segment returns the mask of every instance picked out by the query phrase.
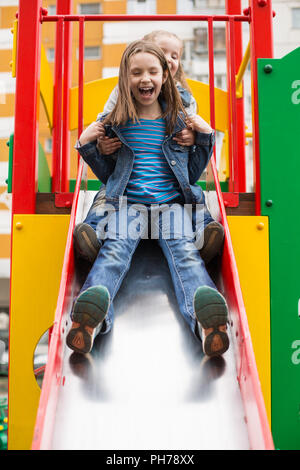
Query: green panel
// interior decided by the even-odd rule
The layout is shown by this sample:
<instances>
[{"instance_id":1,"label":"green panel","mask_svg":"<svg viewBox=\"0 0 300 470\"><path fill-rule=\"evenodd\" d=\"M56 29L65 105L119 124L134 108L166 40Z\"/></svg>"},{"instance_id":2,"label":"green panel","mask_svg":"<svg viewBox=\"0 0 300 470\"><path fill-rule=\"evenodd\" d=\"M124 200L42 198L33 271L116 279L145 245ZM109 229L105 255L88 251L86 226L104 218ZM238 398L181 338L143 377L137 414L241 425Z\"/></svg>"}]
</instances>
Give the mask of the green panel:
<instances>
[{"instance_id":1,"label":"green panel","mask_svg":"<svg viewBox=\"0 0 300 470\"><path fill-rule=\"evenodd\" d=\"M51 192L51 177L48 165L44 151L40 143L39 144L38 166L38 191L44 193Z\"/></svg>"},{"instance_id":2,"label":"green panel","mask_svg":"<svg viewBox=\"0 0 300 470\"><path fill-rule=\"evenodd\" d=\"M300 256L300 222L299 218L300 192L299 178L300 172L300 47L281 59L258 59L259 124L261 188L261 199L262 215L269 216L270 230L270 282L271 304L271 391L272 431L276 448L283 449L300 449L300 320L299 313L300 283L299 278Z\"/></svg>"},{"instance_id":3,"label":"green panel","mask_svg":"<svg viewBox=\"0 0 300 470\"><path fill-rule=\"evenodd\" d=\"M38 166L38 192L51 192L51 177L48 165L44 151L40 143L39 143ZM8 187L6 192L11 193L12 191L12 183L13 161L13 152L14 136L12 133L7 144L9 147L9 158L8 173L8 177L6 181Z\"/></svg>"},{"instance_id":4,"label":"green panel","mask_svg":"<svg viewBox=\"0 0 300 470\"><path fill-rule=\"evenodd\" d=\"M101 184L98 180L88 180L88 190L95 191L96 191L100 188ZM228 192L228 182L226 181L222 181L224 182L220 182L221 190L224 192ZM74 192L76 181L75 179L71 179L70 182L70 192ZM206 182L204 181L198 181L198 183L197 184L201 186L204 191L206 188Z\"/></svg>"},{"instance_id":5,"label":"green panel","mask_svg":"<svg viewBox=\"0 0 300 470\"><path fill-rule=\"evenodd\" d=\"M100 189L101 183L99 180L88 180L87 183L87 189L91 191L97 191ZM69 190L70 192L74 192L76 183L76 181L75 179L71 179L69 183ZM83 187L82 189L84 189Z\"/></svg>"},{"instance_id":6,"label":"green panel","mask_svg":"<svg viewBox=\"0 0 300 470\"><path fill-rule=\"evenodd\" d=\"M12 133L7 143L7 144L9 148L9 155L8 164L9 162L8 169L8 177L6 181L7 187L8 185L7 192L10 193L12 192L12 174L13 156L13 139L14 137Z\"/></svg>"}]
</instances>

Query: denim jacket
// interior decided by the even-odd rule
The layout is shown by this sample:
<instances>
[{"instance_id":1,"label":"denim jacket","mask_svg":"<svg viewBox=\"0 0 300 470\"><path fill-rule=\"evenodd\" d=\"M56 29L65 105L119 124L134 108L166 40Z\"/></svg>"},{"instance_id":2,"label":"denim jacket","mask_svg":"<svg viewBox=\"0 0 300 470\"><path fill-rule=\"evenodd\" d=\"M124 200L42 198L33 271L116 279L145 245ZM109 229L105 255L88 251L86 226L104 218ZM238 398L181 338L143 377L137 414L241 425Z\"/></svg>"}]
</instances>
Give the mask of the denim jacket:
<instances>
[{"instance_id":1,"label":"denim jacket","mask_svg":"<svg viewBox=\"0 0 300 470\"><path fill-rule=\"evenodd\" d=\"M212 154L215 138L214 132L208 134L196 132L195 145L189 147L180 145L172 139L176 134L187 126L179 114L174 130L171 135L166 135L162 145L162 151L180 186L184 199L184 203L193 205L197 204L204 203L204 195L200 186L196 184L207 165ZM104 155L100 153L95 141L81 146L78 141L75 147L100 181L106 185L106 202L111 204L117 206L126 189L132 170L135 156L133 151L120 131L120 126L116 126L106 125L106 135L110 137L118 137L123 145L114 153L110 155Z\"/></svg>"}]
</instances>

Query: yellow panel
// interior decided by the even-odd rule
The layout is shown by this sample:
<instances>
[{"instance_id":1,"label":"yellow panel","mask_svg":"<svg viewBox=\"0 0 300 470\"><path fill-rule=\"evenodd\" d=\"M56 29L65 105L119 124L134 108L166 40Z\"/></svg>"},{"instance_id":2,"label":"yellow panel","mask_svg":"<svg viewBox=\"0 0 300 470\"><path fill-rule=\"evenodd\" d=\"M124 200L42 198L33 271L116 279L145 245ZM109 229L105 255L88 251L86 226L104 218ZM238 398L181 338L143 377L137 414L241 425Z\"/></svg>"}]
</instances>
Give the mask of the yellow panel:
<instances>
[{"instance_id":1,"label":"yellow panel","mask_svg":"<svg viewBox=\"0 0 300 470\"><path fill-rule=\"evenodd\" d=\"M42 44L41 51L41 61L40 84L40 92L46 113L46 114L50 129L52 128L53 104L53 80L52 73L46 54L46 53L44 48Z\"/></svg>"},{"instance_id":2,"label":"yellow panel","mask_svg":"<svg viewBox=\"0 0 300 470\"><path fill-rule=\"evenodd\" d=\"M195 80L187 79L187 82L191 89L193 95L198 105L198 114L205 119L208 123L210 120L210 104L209 89L209 85ZM216 130L224 132L228 129L228 96L227 92L218 88L215 88L215 125Z\"/></svg>"},{"instance_id":3,"label":"yellow panel","mask_svg":"<svg viewBox=\"0 0 300 470\"><path fill-rule=\"evenodd\" d=\"M270 355L270 301L269 278L269 232L268 217L254 216L229 216L228 221L235 255L239 274L240 282L244 300L255 356L269 421L271 424L271 378Z\"/></svg>"},{"instance_id":4,"label":"yellow panel","mask_svg":"<svg viewBox=\"0 0 300 470\"><path fill-rule=\"evenodd\" d=\"M9 392L9 450L15 450L30 449L35 419L40 393L40 389L36 382L33 371L33 360L35 348L41 336L52 325L54 318L69 220L69 215L22 215L14 215L13 224L13 239L12 262L10 320Z\"/></svg>"},{"instance_id":5,"label":"yellow panel","mask_svg":"<svg viewBox=\"0 0 300 470\"><path fill-rule=\"evenodd\" d=\"M11 31L12 31L13 35L13 40L12 59L11 63L12 71L12 77L16 77L16 66L17 48L17 41L18 23L18 19L15 19L13 23L13 27Z\"/></svg>"},{"instance_id":6,"label":"yellow panel","mask_svg":"<svg viewBox=\"0 0 300 470\"><path fill-rule=\"evenodd\" d=\"M219 167L219 180L222 181L226 181L228 180L230 175L229 172L229 142L228 131L225 131L223 139L220 158Z\"/></svg>"},{"instance_id":7,"label":"yellow panel","mask_svg":"<svg viewBox=\"0 0 300 470\"><path fill-rule=\"evenodd\" d=\"M88 125L95 120L98 114L102 111L107 100L111 92L118 82L118 77L104 79L87 82L84 87L84 98L83 102L84 108L83 112L84 114L84 126ZM70 129L72 130L77 129L78 125L78 87L71 88L70 99Z\"/></svg>"},{"instance_id":8,"label":"yellow panel","mask_svg":"<svg viewBox=\"0 0 300 470\"><path fill-rule=\"evenodd\" d=\"M86 83L84 87L84 125L88 125L95 120L97 115L103 108L112 90L117 83L118 77L113 78L101 79ZM210 121L209 91L209 85L194 80L188 79L187 81L198 104L198 112L205 120ZM216 128L217 130L225 132L228 128L227 92L215 87ZM70 101L70 129L73 130L77 128L78 124L78 87L71 88Z\"/></svg>"}]
</instances>

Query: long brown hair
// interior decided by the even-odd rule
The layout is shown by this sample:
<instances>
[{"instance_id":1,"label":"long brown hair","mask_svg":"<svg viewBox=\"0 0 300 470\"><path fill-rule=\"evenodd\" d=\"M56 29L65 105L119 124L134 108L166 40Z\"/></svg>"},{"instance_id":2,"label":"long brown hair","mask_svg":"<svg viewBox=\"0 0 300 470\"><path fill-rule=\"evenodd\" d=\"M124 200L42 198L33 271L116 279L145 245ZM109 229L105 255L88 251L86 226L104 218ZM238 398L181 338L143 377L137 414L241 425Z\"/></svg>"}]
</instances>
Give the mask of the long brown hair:
<instances>
[{"instance_id":1,"label":"long brown hair","mask_svg":"<svg viewBox=\"0 0 300 470\"><path fill-rule=\"evenodd\" d=\"M130 60L132 56L140 52L152 54L158 58L162 69L163 73L167 72L167 78L161 89L161 97L166 106L161 117L166 118L166 127L168 133L172 133L179 113L181 112L186 116L186 112L182 104L181 98L174 81L170 73L167 61L161 49L155 44L142 40L138 40L129 44L123 53L120 65L118 86L119 90L117 101L115 106L111 113L103 120L104 124L108 123L112 125L125 125L128 119L134 122L139 122L136 104L131 92L130 87L129 74Z\"/></svg>"},{"instance_id":2,"label":"long brown hair","mask_svg":"<svg viewBox=\"0 0 300 470\"><path fill-rule=\"evenodd\" d=\"M161 37L165 36L177 39L180 44L181 44L181 48L179 60L179 64L178 68L174 77L175 82L179 82L183 88L184 88L188 91L191 92L191 90L186 80L186 76L182 66L181 60L180 60L183 48L183 42L175 33L163 30L155 30L143 36L143 40L147 41L148 42L153 42L157 43L158 39Z\"/></svg>"}]
</instances>

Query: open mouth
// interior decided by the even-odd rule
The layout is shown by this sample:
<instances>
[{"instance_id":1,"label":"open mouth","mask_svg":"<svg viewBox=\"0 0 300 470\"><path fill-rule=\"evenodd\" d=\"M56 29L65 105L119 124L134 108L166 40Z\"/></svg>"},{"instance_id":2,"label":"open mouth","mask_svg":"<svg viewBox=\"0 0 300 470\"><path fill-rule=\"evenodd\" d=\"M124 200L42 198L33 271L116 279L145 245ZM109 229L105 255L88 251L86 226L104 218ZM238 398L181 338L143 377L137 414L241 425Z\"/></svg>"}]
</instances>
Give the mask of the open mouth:
<instances>
[{"instance_id":1,"label":"open mouth","mask_svg":"<svg viewBox=\"0 0 300 470\"><path fill-rule=\"evenodd\" d=\"M140 87L139 90L139 92L142 96L147 97L151 97L154 92L154 87Z\"/></svg>"}]
</instances>

